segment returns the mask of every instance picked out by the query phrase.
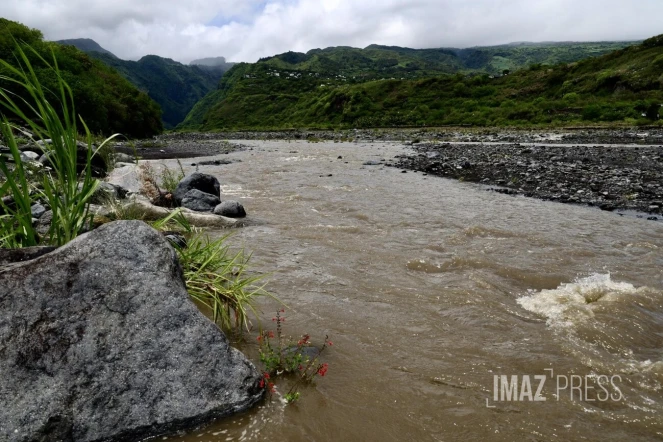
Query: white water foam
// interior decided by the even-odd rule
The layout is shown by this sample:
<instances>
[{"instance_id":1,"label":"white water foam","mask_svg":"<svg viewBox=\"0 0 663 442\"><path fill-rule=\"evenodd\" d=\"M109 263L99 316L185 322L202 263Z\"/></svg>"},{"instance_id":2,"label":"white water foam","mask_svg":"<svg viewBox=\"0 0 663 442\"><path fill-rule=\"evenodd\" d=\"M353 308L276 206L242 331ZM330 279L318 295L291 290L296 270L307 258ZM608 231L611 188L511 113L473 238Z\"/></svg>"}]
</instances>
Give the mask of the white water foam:
<instances>
[{"instance_id":1,"label":"white water foam","mask_svg":"<svg viewBox=\"0 0 663 442\"><path fill-rule=\"evenodd\" d=\"M561 345L577 357L584 364L594 369L613 372L663 375L663 325L659 315L663 307L663 292L646 287L636 287L630 283L613 281L610 274L596 274L563 284L556 289L533 292L516 300L523 308L546 318L546 324L560 341Z\"/></svg>"},{"instance_id":2,"label":"white water foam","mask_svg":"<svg viewBox=\"0 0 663 442\"><path fill-rule=\"evenodd\" d=\"M593 303L613 302L635 294L641 290L629 283L612 281L610 274L595 274L588 277L579 279L574 282L562 284L558 288L550 290L543 290L520 298L516 301L526 310L547 317L547 324L551 327L567 327L571 326L579 321L583 321L594 317Z\"/></svg>"}]
</instances>

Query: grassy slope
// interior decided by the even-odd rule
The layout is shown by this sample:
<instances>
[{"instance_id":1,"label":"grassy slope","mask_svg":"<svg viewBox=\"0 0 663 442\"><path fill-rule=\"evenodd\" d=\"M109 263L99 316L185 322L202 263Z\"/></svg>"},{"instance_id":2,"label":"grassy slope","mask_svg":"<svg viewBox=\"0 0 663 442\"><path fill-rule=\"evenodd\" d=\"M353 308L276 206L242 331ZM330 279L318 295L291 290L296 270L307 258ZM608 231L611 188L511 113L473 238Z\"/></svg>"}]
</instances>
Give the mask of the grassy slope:
<instances>
[{"instance_id":1,"label":"grassy slope","mask_svg":"<svg viewBox=\"0 0 663 442\"><path fill-rule=\"evenodd\" d=\"M562 45L560 50L547 53L546 57L564 60L562 64L547 67L537 64L509 75L492 78L486 74L462 75L431 74L432 61L415 71L412 79L394 79L363 81L349 76L365 68L358 61L351 65L355 72L337 70L344 64L331 57L325 57L324 66L319 49L305 54L288 53L250 65L242 64L235 66L221 81L219 90L199 104L183 126L201 129L311 127L376 127L461 124L488 125L564 124L584 122L635 122L657 120L659 102L663 104L663 48L658 36L643 43L580 62L567 63L569 59L583 54L576 45ZM484 48L490 54L462 53L454 58L448 52L436 50L425 51L427 59L441 59L461 60L464 65L482 66L488 63L519 63L542 59L544 45L530 45L526 47L512 46L511 58L503 57L506 47ZM407 66L409 53L417 50L387 49L391 54L405 52L397 62ZM359 57L359 50L334 51L334 57ZM586 45L588 51L602 52L606 45ZM362 55L383 51L382 47L369 47Z\"/></svg>"}]
</instances>

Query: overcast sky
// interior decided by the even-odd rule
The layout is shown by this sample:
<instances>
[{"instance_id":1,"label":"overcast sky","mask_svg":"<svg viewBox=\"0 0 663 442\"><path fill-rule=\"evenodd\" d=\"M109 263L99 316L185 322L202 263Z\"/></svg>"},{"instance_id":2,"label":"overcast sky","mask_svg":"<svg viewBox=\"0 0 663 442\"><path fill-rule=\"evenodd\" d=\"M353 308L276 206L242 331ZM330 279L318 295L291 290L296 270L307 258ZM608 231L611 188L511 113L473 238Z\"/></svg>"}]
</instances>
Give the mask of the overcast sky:
<instances>
[{"instance_id":1,"label":"overcast sky","mask_svg":"<svg viewBox=\"0 0 663 442\"><path fill-rule=\"evenodd\" d=\"M259 58L292 50L305 52L313 48L343 45L364 47L372 43L420 48L484 46L519 41L583 41L640 39L663 33L663 0L310 0L0 0L0 15L41 30L48 40L90 37L122 59L136 59L147 54L154 54L184 62L203 57L224 56L230 61L255 61Z\"/></svg>"}]
</instances>

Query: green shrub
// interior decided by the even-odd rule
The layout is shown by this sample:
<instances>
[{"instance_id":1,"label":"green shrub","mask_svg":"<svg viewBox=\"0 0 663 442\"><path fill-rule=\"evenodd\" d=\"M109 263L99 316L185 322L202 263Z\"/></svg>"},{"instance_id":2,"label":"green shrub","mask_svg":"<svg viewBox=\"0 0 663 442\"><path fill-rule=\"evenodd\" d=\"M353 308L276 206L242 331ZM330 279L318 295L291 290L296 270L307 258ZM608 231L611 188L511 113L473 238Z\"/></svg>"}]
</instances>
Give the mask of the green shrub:
<instances>
[{"instance_id":1,"label":"green shrub","mask_svg":"<svg viewBox=\"0 0 663 442\"><path fill-rule=\"evenodd\" d=\"M53 217L49 232L49 242L55 245L63 245L74 238L82 231L90 227L92 218L89 213L89 200L98 186L97 180L92 177L92 159L115 135L105 140L97 149L93 149L92 136L84 121L80 119L87 141L86 162L82 172L78 174L78 140L79 134L72 90L63 78L54 53L52 66L39 53L29 46L27 52L17 45L19 68L15 67L4 60L0 60L0 66L11 75L0 75L0 80L10 83L24 91L30 99L24 103L17 101L13 92L4 88L0 89L0 105L31 129L35 137L42 141L51 171L45 174L39 188L35 188L35 195L46 200L53 213ZM6 163L0 160L0 169L8 178L0 193L10 192L16 203L15 210L2 203L3 212L14 215L16 223L9 225L5 222L1 227L0 237L6 237L9 230L16 229L12 246L28 246L38 243L38 236L31 223L27 221L29 206L33 200L30 187L26 180L25 170L9 123L5 117L2 130L10 146L16 167L10 172ZM37 58L50 70L56 80L56 88L51 91L43 87L29 58L28 53ZM59 101L60 110L50 103ZM23 112L24 104L28 105L28 113ZM51 143L46 143L45 139L52 139Z\"/></svg>"},{"instance_id":2,"label":"green shrub","mask_svg":"<svg viewBox=\"0 0 663 442\"><path fill-rule=\"evenodd\" d=\"M257 298L263 296L274 297L264 290L264 285L256 285L264 276L251 276L247 274L250 255L245 255L243 251L232 253L226 242L229 235L213 240L200 232L196 232L188 239L186 248L178 248L179 259L183 269L187 290L191 297L211 310L214 322L226 329L249 327L248 316L249 311L256 315L255 304Z\"/></svg>"}]
</instances>

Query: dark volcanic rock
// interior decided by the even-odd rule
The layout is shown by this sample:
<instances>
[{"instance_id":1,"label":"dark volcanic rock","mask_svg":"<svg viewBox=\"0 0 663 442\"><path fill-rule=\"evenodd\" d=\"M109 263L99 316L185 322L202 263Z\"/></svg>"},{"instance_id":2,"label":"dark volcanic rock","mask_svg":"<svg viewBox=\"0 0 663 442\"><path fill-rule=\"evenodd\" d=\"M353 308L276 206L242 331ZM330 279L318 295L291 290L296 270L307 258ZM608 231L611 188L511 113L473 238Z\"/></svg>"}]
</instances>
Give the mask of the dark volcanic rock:
<instances>
[{"instance_id":1,"label":"dark volcanic rock","mask_svg":"<svg viewBox=\"0 0 663 442\"><path fill-rule=\"evenodd\" d=\"M184 178L178 185L173 193L174 200L177 205L181 205L183 197L192 189L196 189L202 192L216 196L218 199L220 196L220 184L217 178L211 175L196 172Z\"/></svg>"},{"instance_id":2,"label":"dark volcanic rock","mask_svg":"<svg viewBox=\"0 0 663 442\"><path fill-rule=\"evenodd\" d=\"M246 213L243 205L236 201L229 200L221 203L214 208L214 214L233 218L239 218L246 217Z\"/></svg>"},{"instance_id":3,"label":"dark volcanic rock","mask_svg":"<svg viewBox=\"0 0 663 442\"><path fill-rule=\"evenodd\" d=\"M174 250L160 234L138 220L107 224L46 255L0 271L0 391L2 399L0 410L0 441L132 441L198 425L211 419L245 410L262 398L256 368L238 351L230 347L225 337L214 324L201 314L188 297Z\"/></svg>"},{"instance_id":4,"label":"dark volcanic rock","mask_svg":"<svg viewBox=\"0 0 663 442\"><path fill-rule=\"evenodd\" d=\"M210 212L214 210L216 206L220 204L221 202L218 196L203 192L197 189L190 189L184 196L181 201L181 206L195 211L204 212Z\"/></svg>"}]
</instances>

